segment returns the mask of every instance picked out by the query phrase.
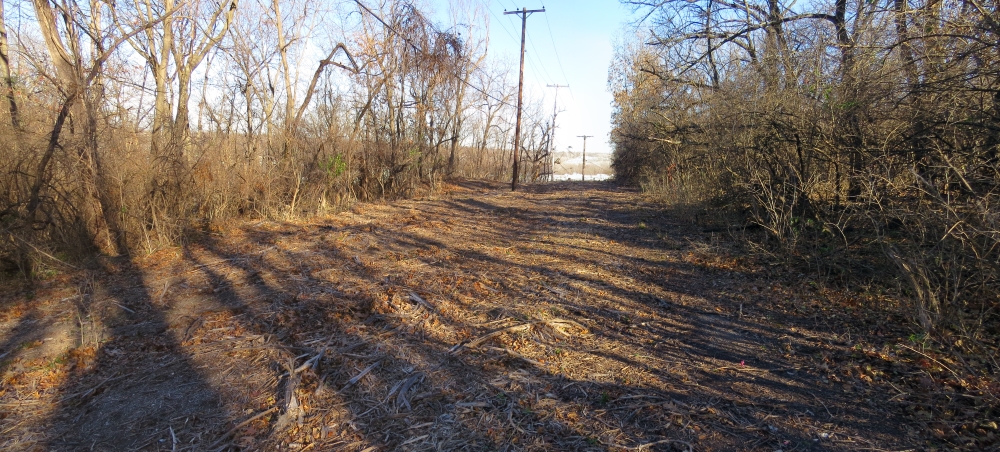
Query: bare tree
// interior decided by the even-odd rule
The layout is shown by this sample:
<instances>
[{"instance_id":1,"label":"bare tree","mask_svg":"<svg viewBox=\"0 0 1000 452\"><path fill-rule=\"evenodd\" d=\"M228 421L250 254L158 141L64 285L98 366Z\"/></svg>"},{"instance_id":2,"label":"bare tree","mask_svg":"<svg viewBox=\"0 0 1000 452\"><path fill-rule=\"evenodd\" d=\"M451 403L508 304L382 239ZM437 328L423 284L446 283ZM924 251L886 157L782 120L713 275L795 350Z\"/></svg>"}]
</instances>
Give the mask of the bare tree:
<instances>
[{"instance_id":1,"label":"bare tree","mask_svg":"<svg viewBox=\"0 0 1000 452\"><path fill-rule=\"evenodd\" d=\"M3 2L0 2L0 78L2 78L2 88L7 101L11 124L17 130L21 129L21 124L17 101L15 94L15 83L10 66L10 56L4 10Z\"/></svg>"},{"instance_id":2,"label":"bare tree","mask_svg":"<svg viewBox=\"0 0 1000 452\"><path fill-rule=\"evenodd\" d=\"M508 152L510 87L503 66L490 66L477 26L456 24L486 20L479 11L455 9L451 27L437 26L412 1L394 0L371 7L356 1L357 15L330 14L338 5L312 0L259 0L250 2L193 0L133 0L110 3L98 0L31 0L36 18L1 47L4 102L15 128L45 124L45 133L14 133L13 158L0 161L0 214L12 231L25 231L27 241L65 249L85 241L110 254L152 249L181 240L186 231L239 216L282 217L326 210L328 200L338 204L355 199L401 196L451 175L504 175L503 152ZM0 254L27 251L12 249L13 235L0 244ZM37 92L38 102L25 103L16 93ZM325 57L310 57L312 48L324 49Z\"/></svg>"},{"instance_id":3,"label":"bare tree","mask_svg":"<svg viewBox=\"0 0 1000 452\"><path fill-rule=\"evenodd\" d=\"M994 220L988 213L1000 190L997 53L994 44L999 28L993 4L942 0L909 0L806 2L624 1L644 13L641 24L650 28L647 44L625 43L609 80L615 97L614 164L617 177L689 201L712 201L731 206L746 222L767 231L768 247L781 249L834 273L873 256L857 252L854 243L875 243L882 255L881 267L898 269L886 277L908 282L915 309L909 310L925 329L962 316L962 307L996 295L998 270Z\"/></svg>"},{"instance_id":4,"label":"bare tree","mask_svg":"<svg viewBox=\"0 0 1000 452\"><path fill-rule=\"evenodd\" d=\"M109 33L101 16L107 6L95 1L88 6L88 15L75 0L63 0L60 4L47 0L33 0L35 15L50 59L55 68L57 85L63 96L62 106L50 133L49 141L39 161L27 204L27 216L29 223L35 223L35 216L41 201L41 192L47 182L49 164L60 145L60 136L70 113L83 120L84 136L83 144L77 147L80 175L85 194L84 210L90 235L101 250L111 253L126 252L121 229L115 227L112 204L104 185L101 159L98 150L98 120L97 115L102 93L100 89L94 89L94 82L101 77L106 62L123 42L162 21L173 12L168 11L150 21L141 23L130 31L116 36ZM89 54L85 48L84 39L90 39ZM57 26L57 14L62 20L63 28Z\"/></svg>"}]
</instances>

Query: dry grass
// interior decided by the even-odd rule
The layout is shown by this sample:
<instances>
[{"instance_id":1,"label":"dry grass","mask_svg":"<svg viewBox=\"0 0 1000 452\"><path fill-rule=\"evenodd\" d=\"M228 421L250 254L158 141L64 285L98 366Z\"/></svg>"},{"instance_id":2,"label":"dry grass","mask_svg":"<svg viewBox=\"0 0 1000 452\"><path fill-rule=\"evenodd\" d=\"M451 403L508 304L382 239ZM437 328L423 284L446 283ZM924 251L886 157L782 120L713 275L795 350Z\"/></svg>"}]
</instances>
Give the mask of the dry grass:
<instances>
[{"instance_id":1,"label":"dry grass","mask_svg":"<svg viewBox=\"0 0 1000 452\"><path fill-rule=\"evenodd\" d=\"M662 213L651 199L604 184L551 184L512 194L490 184L462 182L426 199L383 204L358 204L349 212L314 221L262 221L226 227L185 247L167 249L137 261L107 259L103 270L53 281L24 306L54 306L11 316L3 328L0 448L67 450L497 450L856 450L861 448L918 447L925 424L903 405L913 396L892 389L920 384L918 375L896 377L887 370L918 369L918 356L901 350L880 364L851 346L876 347L866 319L847 308L861 296L822 289L801 291L772 277L689 227L687 220ZM31 317L53 318L46 330L88 331L88 339L34 360L14 345ZM904 333L882 326L885 341ZM59 301L70 292L76 301ZM3 300L14 304L23 294Z\"/></svg>"}]
</instances>

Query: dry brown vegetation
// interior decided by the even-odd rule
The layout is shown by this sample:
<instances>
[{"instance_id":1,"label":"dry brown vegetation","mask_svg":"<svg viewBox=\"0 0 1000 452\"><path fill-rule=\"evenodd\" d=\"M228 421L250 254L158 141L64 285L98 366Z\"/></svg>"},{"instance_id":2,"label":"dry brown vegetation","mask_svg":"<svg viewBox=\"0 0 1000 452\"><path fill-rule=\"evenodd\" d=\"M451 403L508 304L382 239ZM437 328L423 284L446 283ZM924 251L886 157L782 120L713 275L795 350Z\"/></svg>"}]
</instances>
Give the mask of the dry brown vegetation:
<instances>
[{"instance_id":1,"label":"dry brown vegetation","mask_svg":"<svg viewBox=\"0 0 1000 452\"><path fill-rule=\"evenodd\" d=\"M988 449L998 447L998 293L996 37L1000 35L995 6L978 2L816 2L632 1L652 26L645 45L624 44L610 81L616 97L614 170L620 181L643 187L644 192L598 183L535 185L518 194L466 178L508 178L512 144L509 71L486 60L485 44L472 32L483 17L456 10L451 26L435 25L410 1L336 3L316 0L122 1L33 0L0 9L0 156L0 449L19 450L786 450ZM540 177L550 134L536 106L528 109L523 181Z\"/></svg>"},{"instance_id":2,"label":"dry brown vegetation","mask_svg":"<svg viewBox=\"0 0 1000 452\"><path fill-rule=\"evenodd\" d=\"M995 3L963 0L826 1L767 1L669 0L664 2L622 1L642 12L644 33L620 46L619 64L612 68L611 87L616 97L614 170L621 181L643 186L680 205L709 209L709 217L729 216L712 227L735 231L761 252L825 276L827 281L903 291L912 303L900 309L931 335L960 334L967 343L1000 335L1000 228L996 218L1000 180L997 133L1000 125L1000 62L996 54L1000 20Z\"/></svg>"},{"instance_id":3,"label":"dry brown vegetation","mask_svg":"<svg viewBox=\"0 0 1000 452\"><path fill-rule=\"evenodd\" d=\"M3 297L0 448L23 450L732 450L892 450L996 446L997 383L958 349L911 341L891 296L850 292L755 261L651 197L603 183L562 183L531 187L524 193L511 193L498 184L445 184L441 196L389 204L359 204L346 213L307 221L257 221L228 226L191 243L139 259L103 258L96 269L68 273Z\"/></svg>"},{"instance_id":4,"label":"dry brown vegetation","mask_svg":"<svg viewBox=\"0 0 1000 452\"><path fill-rule=\"evenodd\" d=\"M36 0L3 4L0 14L0 253L2 277L28 276L64 268L96 251L107 255L143 254L183 242L187 235L242 218L288 219L335 211L357 200L394 199L433 189L446 176L510 179L513 142L512 99L515 92L510 69L487 58L482 11L454 9L447 24L434 24L420 8L407 0L374 3L309 0L196 0L92 2L73 0ZM527 155L520 176L527 181L538 179L544 163L548 127L529 98L521 147Z\"/></svg>"},{"instance_id":5,"label":"dry brown vegetation","mask_svg":"<svg viewBox=\"0 0 1000 452\"><path fill-rule=\"evenodd\" d=\"M944 353L988 387L996 388L1000 329L1000 238L997 204L1000 185L997 132L1000 124L1000 62L996 54L1000 20L995 3L963 0L825 1L798 2L774 0L742 2L700 0L652 2L627 0L640 14L640 33L620 45L618 63L611 71L610 86L615 95L614 168L618 181L645 188L687 214L705 230L726 234L775 268L791 268L825 285L874 295L850 303L859 315L885 317L872 334L885 336L888 325L910 324L906 353L924 354L922 365L950 368L948 382L968 381L937 353ZM946 439L947 447L992 448L976 441L973 427L957 428L953 416L963 412L990 424L1000 414L995 406L975 412L943 408L949 404L938 398L917 409L933 434ZM918 393L932 399L942 395L931 376L913 389L886 389L902 398ZM790 303L795 311L819 310L818 317L827 318L838 309L837 297L811 305L805 301ZM943 396L950 401L963 399L962 389ZM879 355L891 361L891 350Z\"/></svg>"}]
</instances>

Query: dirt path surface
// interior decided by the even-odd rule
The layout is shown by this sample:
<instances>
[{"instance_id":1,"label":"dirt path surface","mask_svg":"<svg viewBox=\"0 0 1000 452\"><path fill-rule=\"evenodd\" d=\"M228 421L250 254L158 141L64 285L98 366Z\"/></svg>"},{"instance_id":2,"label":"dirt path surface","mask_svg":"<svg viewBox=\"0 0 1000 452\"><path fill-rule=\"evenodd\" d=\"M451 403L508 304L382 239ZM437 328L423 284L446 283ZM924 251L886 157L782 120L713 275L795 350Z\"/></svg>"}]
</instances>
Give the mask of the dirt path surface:
<instances>
[{"instance_id":1,"label":"dirt path surface","mask_svg":"<svg viewBox=\"0 0 1000 452\"><path fill-rule=\"evenodd\" d=\"M883 352L850 337L850 301L838 301L836 293L777 283L715 245L711 236L635 192L600 183L561 183L534 187L512 194L495 185L463 182L439 197L381 205L364 204L328 219L296 222L259 222L223 229L182 248L166 250L140 260L108 259L102 269L59 276L32 291L5 296L0 335L0 448L23 450L339 450L347 451L436 450L901 450L926 444L902 402L909 397L872 369L850 364Z\"/></svg>"}]
</instances>

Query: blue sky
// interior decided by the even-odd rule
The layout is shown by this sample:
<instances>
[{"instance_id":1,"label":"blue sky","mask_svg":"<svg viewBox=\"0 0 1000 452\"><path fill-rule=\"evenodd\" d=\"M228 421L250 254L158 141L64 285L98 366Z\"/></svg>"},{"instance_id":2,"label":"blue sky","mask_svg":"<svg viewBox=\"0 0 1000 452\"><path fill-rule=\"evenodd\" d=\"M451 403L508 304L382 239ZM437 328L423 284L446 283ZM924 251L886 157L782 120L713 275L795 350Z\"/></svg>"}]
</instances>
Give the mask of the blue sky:
<instances>
[{"instance_id":1,"label":"blue sky","mask_svg":"<svg viewBox=\"0 0 1000 452\"><path fill-rule=\"evenodd\" d=\"M610 130L611 96L607 89L607 73L613 54L613 41L622 33L623 25L630 13L615 0L585 0L479 0L489 11L490 30L489 57L509 60L516 71L520 45L520 18L516 15L503 15L505 10L546 8L546 12L533 14L528 18L525 71L525 97L544 98L544 111L551 114L555 89L545 87L549 84L570 85L558 90L559 115L557 120L556 149L563 152L570 145L576 153L581 149L583 142L579 135L593 135L587 141L587 155L612 152L607 140ZM447 10L447 0L434 0L440 14Z\"/></svg>"}]
</instances>

